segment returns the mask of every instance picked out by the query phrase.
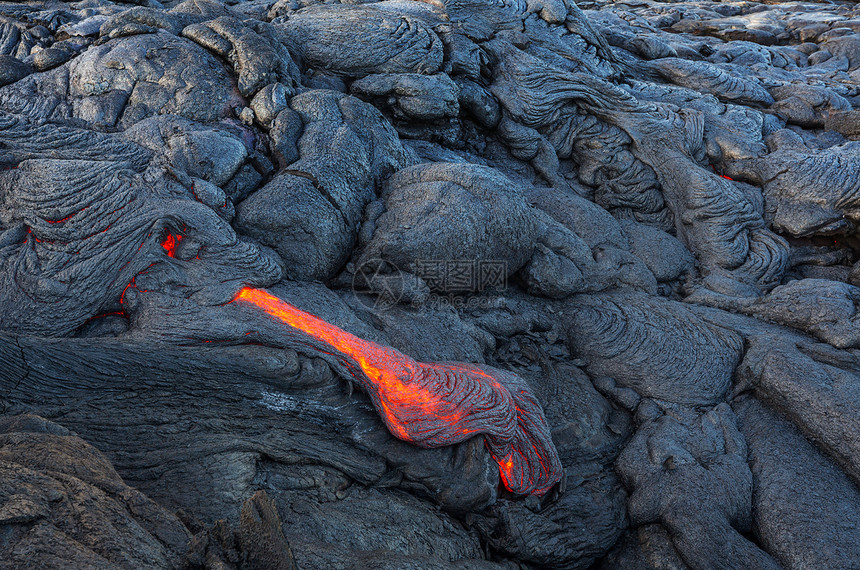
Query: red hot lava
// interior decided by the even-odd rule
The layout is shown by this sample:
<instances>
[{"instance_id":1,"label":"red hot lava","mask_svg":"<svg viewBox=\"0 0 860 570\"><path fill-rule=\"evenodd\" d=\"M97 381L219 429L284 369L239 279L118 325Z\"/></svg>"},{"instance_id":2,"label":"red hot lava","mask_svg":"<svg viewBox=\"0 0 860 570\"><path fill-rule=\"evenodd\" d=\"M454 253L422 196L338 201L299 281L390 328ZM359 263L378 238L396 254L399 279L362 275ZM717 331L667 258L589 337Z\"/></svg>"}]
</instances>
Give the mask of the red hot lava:
<instances>
[{"instance_id":1,"label":"red hot lava","mask_svg":"<svg viewBox=\"0 0 860 570\"><path fill-rule=\"evenodd\" d=\"M368 394L389 429L396 437L423 447L437 447L462 442L478 434L484 434L490 452L499 465L501 478L506 488L515 493L543 495L561 478L562 468L540 405L522 380L511 373L491 368L455 363L421 363L395 350L357 337L291 305L263 290L245 287L239 292L233 302L249 303L289 326L325 344L347 364L357 382Z\"/></svg>"},{"instance_id":2,"label":"red hot lava","mask_svg":"<svg viewBox=\"0 0 860 570\"><path fill-rule=\"evenodd\" d=\"M166 250L168 257L175 258L176 249L183 238L183 236L178 234L174 236L172 233L168 233L161 245Z\"/></svg>"}]
</instances>

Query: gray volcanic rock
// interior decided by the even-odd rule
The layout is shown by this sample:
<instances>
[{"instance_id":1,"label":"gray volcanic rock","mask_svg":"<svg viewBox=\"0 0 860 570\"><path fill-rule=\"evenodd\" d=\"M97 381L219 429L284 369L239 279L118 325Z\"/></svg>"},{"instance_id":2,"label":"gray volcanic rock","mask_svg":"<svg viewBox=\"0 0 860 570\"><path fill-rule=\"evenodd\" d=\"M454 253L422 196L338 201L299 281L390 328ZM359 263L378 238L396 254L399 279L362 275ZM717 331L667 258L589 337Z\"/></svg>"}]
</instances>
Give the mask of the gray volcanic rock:
<instances>
[{"instance_id":1,"label":"gray volcanic rock","mask_svg":"<svg viewBox=\"0 0 860 570\"><path fill-rule=\"evenodd\" d=\"M375 222L376 228L371 241L362 254L365 260L383 259L404 270L416 272L414 264L423 260L471 259L503 262L507 276L520 269L533 254L537 223L521 191L514 183L490 168L475 165L438 163L419 165L400 171L389 180L383 192L387 210Z\"/></svg>"},{"instance_id":2,"label":"gray volcanic rock","mask_svg":"<svg viewBox=\"0 0 860 570\"><path fill-rule=\"evenodd\" d=\"M172 514L139 492L125 484L104 455L59 425L36 416L26 415L0 417L0 524L4 529L0 564L10 567L59 566L102 568L177 567L191 537L184 525Z\"/></svg>"},{"instance_id":3,"label":"gray volcanic rock","mask_svg":"<svg viewBox=\"0 0 860 570\"><path fill-rule=\"evenodd\" d=\"M851 110L852 106L846 99L837 94L833 90L822 87L799 84L784 84L772 89L771 92L778 101L772 106L776 113L790 123L804 127L823 127L827 125L829 129L838 130L833 128L831 117Z\"/></svg>"},{"instance_id":4,"label":"gray volcanic rock","mask_svg":"<svg viewBox=\"0 0 860 570\"><path fill-rule=\"evenodd\" d=\"M162 32L121 38L88 49L65 65L42 74L33 75L0 90L0 100L6 110L23 113L41 119L80 119L98 128L119 126L126 127L155 114L173 114L205 122L230 116L230 107L238 102L235 83L221 63L206 50L189 41Z\"/></svg>"},{"instance_id":5,"label":"gray volcanic rock","mask_svg":"<svg viewBox=\"0 0 860 570\"><path fill-rule=\"evenodd\" d=\"M796 147L781 145L763 158L737 162L728 172L733 176L747 178L763 187L766 212L774 228L794 236L825 235L835 235L849 233L856 226L857 210L857 158L860 154L860 143L852 142L820 150L804 146Z\"/></svg>"},{"instance_id":6,"label":"gray volcanic rock","mask_svg":"<svg viewBox=\"0 0 860 570\"><path fill-rule=\"evenodd\" d=\"M856 415L856 394L860 385L856 358L853 354L837 351L827 345L762 336L750 340L750 349L738 370L741 382L740 387L752 389L759 399L774 406L782 413L793 420L802 431L840 464L855 481L860 481L860 439L854 425L844 419Z\"/></svg>"},{"instance_id":7,"label":"gray volcanic rock","mask_svg":"<svg viewBox=\"0 0 860 570\"><path fill-rule=\"evenodd\" d=\"M297 79L299 72L287 49L274 37L275 31L260 24L256 30L235 18L223 16L210 21L188 26L182 30L182 35L225 58L232 65L237 78L237 88L244 97L251 97L262 88L277 81L290 84Z\"/></svg>"},{"instance_id":8,"label":"gray volcanic rock","mask_svg":"<svg viewBox=\"0 0 860 570\"><path fill-rule=\"evenodd\" d=\"M632 221L627 220L622 222L621 226L630 243L631 251L642 260L658 281L668 281L676 279L682 275L693 273L695 259L678 239L659 229Z\"/></svg>"},{"instance_id":9,"label":"gray volcanic rock","mask_svg":"<svg viewBox=\"0 0 860 570\"><path fill-rule=\"evenodd\" d=\"M378 490L347 488L336 501L309 501L300 490L284 493L285 517L285 534L299 553L297 563L300 567L317 568L354 568L360 566L362 558L373 560L391 556L412 560L413 568L471 561L477 565L482 557L478 541L458 523L443 513L438 513L428 504L402 492L384 493ZM347 557L355 557L344 564ZM486 568L495 567L487 562Z\"/></svg>"},{"instance_id":10,"label":"gray volcanic rock","mask_svg":"<svg viewBox=\"0 0 860 570\"><path fill-rule=\"evenodd\" d=\"M801 279L790 282L775 289L768 295L741 310L747 313L805 331L820 339L838 348L860 348L860 329L856 323L857 302L860 298L860 289L846 283L822 279Z\"/></svg>"},{"instance_id":11,"label":"gray volcanic rock","mask_svg":"<svg viewBox=\"0 0 860 570\"><path fill-rule=\"evenodd\" d=\"M459 88L446 74L432 75L408 74L380 74L366 76L352 83L350 87L351 92L365 99L392 98L396 101L394 109L398 118L420 120L433 120L457 117L459 113Z\"/></svg>"},{"instance_id":12,"label":"gray volcanic rock","mask_svg":"<svg viewBox=\"0 0 860 570\"><path fill-rule=\"evenodd\" d=\"M718 66L703 62L697 62L676 58L667 57L656 60L650 64L651 68L666 80L675 84L687 87L691 87L701 92L709 93L727 101L748 105L769 105L774 102L773 97L756 81L726 72Z\"/></svg>"},{"instance_id":13,"label":"gray volcanic rock","mask_svg":"<svg viewBox=\"0 0 860 570\"><path fill-rule=\"evenodd\" d=\"M638 568L650 570L686 570L690 568L684 562L673 545L667 531L659 524L640 526L636 532L625 535L617 544L615 549L606 556L600 569L605 570L620 568Z\"/></svg>"},{"instance_id":14,"label":"gray volcanic rock","mask_svg":"<svg viewBox=\"0 0 860 570\"><path fill-rule=\"evenodd\" d=\"M242 138L243 132L233 125L225 124L221 126L200 124L175 116L165 115L142 120L124 132L126 138L164 157L172 168L184 172L190 176L208 181L217 187L224 187L238 172L248 158L249 150ZM226 196L211 206L216 208L225 204Z\"/></svg>"},{"instance_id":15,"label":"gray volcanic rock","mask_svg":"<svg viewBox=\"0 0 860 570\"><path fill-rule=\"evenodd\" d=\"M13 57L5 55L0 55L0 85L7 85L16 82L30 74L31 70L29 66L17 59Z\"/></svg>"},{"instance_id":16,"label":"gray volcanic rock","mask_svg":"<svg viewBox=\"0 0 860 570\"><path fill-rule=\"evenodd\" d=\"M295 112L304 127L296 143L297 157L270 182L239 205L237 212L237 228L278 252L287 267L287 275L299 279L329 279L343 266L352 249L364 207L374 198L374 186L393 171L408 165L415 159L401 145L395 132L375 108L355 98L331 91L315 90L295 96L290 103L292 110L282 110L275 119L276 126L282 115Z\"/></svg>"},{"instance_id":17,"label":"gray volcanic rock","mask_svg":"<svg viewBox=\"0 0 860 570\"><path fill-rule=\"evenodd\" d=\"M732 375L742 355L743 340L733 331L712 325L699 318L683 304L641 294L606 294L574 297L569 306L568 340L571 352L588 362L588 371L593 377L608 376L624 387L632 388L643 396L686 405L716 404L722 400L731 385Z\"/></svg>"},{"instance_id":18,"label":"gray volcanic rock","mask_svg":"<svg viewBox=\"0 0 860 570\"><path fill-rule=\"evenodd\" d=\"M368 6L342 6L314 5L294 12L278 25L286 45L309 67L325 69L348 76L364 76L376 73L411 73L433 74L441 68L444 54L442 41L422 18L411 13L385 9L372 4ZM351 45L353 49L343 50L345 45ZM361 38L360 42L355 43L355 38Z\"/></svg>"},{"instance_id":19,"label":"gray volcanic rock","mask_svg":"<svg viewBox=\"0 0 860 570\"><path fill-rule=\"evenodd\" d=\"M761 543L787 568L824 566L851 567L857 564L860 557L855 547L858 539L857 515L860 497L856 484L847 477L788 422L753 398L747 398L736 403L740 428L749 442L751 467L757 490L754 501L754 530ZM819 529L824 529L833 540L822 543L815 539Z\"/></svg>"},{"instance_id":20,"label":"gray volcanic rock","mask_svg":"<svg viewBox=\"0 0 860 570\"><path fill-rule=\"evenodd\" d=\"M781 568L776 561L740 534L750 529L753 485L744 438L738 430L735 416L728 404L722 403L706 413L699 415L689 410L661 415L655 403L645 400L638 406L651 408L639 414L652 416L641 426L618 458L617 469L628 487L632 490L628 507L632 525L660 522L666 528L676 549L692 568ZM699 502L698 497L704 495L714 498L705 504Z\"/></svg>"}]
</instances>

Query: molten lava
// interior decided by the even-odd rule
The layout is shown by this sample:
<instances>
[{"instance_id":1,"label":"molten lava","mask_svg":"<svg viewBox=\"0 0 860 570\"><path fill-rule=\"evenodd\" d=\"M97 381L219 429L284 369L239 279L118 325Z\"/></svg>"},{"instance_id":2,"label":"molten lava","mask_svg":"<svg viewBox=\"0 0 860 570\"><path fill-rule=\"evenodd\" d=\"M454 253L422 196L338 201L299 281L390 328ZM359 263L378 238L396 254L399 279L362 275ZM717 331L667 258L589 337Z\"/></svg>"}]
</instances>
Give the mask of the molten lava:
<instances>
[{"instance_id":1,"label":"molten lava","mask_svg":"<svg viewBox=\"0 0 860 570\"><path fill-rule=\"evenodd\" d=\"M523 381L513 374L490 368L457 363L421 363L393 349L357 337L291 305L263 290L245 287L237 295L233 301L252 304L287 325L322 343L350 369L358 384L367 392L389 429L396 437L423 447L437 447L462 442L478 434L484 434L491 454L499 465L501 478L506 487L514 493L543 495L561 478L562 468L541 408Z\"/></svg>"},{"instance_id":2,"label":"molten lava","mask_svg":"<svg viewBox=\"0 0 860 570\"><path fill-rule=\"evenodd\" d=\"M172 233L168 233L161 245L166 250L168 257L175 258L176 249L183 238L183 236L178 234L174 236Z\"/></svg>"}]
</instances>

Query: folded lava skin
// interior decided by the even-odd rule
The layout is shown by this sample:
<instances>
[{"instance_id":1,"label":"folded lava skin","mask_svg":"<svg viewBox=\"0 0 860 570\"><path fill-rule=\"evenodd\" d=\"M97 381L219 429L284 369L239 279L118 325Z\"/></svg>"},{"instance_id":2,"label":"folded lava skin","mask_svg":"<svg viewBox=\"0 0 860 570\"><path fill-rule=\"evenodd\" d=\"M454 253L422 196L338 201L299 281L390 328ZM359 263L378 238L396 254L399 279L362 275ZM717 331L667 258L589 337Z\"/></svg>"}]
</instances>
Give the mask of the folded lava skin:
<instances>
[{"instance_id":1,"label":"folded lava skin","mask_svg":"<svg viewBox=\"0 0 860 570\"><path fill-rule=\"evenodd\" d=\"M0 0L0 568L202 568L448 569L860 569L860 132L860 3L714 0Z\"/></svg>"},{"instance_id":2,"label":"folded lava skin","mask_svg":"<svg viewBox=\"0 0 860 570\"><path fill-rule=\"evenodd\" d=\"M541 407L524 382L516 375L492 368L459 363L421 363L394 349L361 339L293 306L263 290L246 287L239 291L233 302L250 303L287 325L325 343L352 373L353 377L369 396L392 434L416 445L429 448L459 443L479 434L485 434L488 448L499 465L501 479L507 489L515 493L542 496L562 478L562 466Z\"/></svg>"}]
</instances>

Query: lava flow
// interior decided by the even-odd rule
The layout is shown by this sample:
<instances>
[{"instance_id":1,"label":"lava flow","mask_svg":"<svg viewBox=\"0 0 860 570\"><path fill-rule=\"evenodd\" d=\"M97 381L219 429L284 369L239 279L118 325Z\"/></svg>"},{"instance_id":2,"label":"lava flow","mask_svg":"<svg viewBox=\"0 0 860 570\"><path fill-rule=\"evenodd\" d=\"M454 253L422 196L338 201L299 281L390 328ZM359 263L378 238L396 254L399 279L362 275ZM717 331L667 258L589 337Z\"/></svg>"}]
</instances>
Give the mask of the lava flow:
<instances>
[{"instance_id":1,"label":"lava flow","mask_svg":"<svg viewBox=\"0 0 860 570\"><path fill-rule=\"evenodd\" d=\"M522 380L510 373L490 368L458 363L421 363L393 349L357 337L291 305L263 290L245 287L236 295L234 302L250 303L276 319L324 344L350 368L356 381L368 394L389 429L396 437L423 447L437 447L462 442L478 434L484 434L490 452L499 465L501 478L505 486L513 493L543 495L561 478L562 467L541 408Z\"/></svg>"}]
</instances>

